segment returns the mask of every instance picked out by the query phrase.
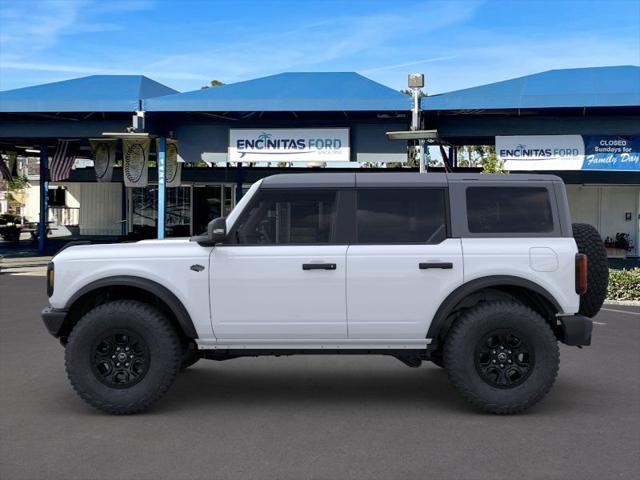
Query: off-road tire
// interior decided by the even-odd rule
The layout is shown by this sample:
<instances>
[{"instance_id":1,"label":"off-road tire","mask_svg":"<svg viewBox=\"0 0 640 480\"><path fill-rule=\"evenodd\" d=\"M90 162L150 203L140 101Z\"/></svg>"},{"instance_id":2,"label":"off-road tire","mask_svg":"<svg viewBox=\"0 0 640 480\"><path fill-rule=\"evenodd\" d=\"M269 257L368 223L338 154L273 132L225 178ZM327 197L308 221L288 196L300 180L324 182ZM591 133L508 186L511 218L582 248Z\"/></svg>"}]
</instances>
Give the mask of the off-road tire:
<instances>
[{"instance_id":1,"label":"off-road tire","mask_svg":"<svg viewBox=\"0 0 640 480\"><path fill-rule=\"evenodd\" d=\"M607 252L599 232L592 226L588 224L572 223L573 235L579 252L587 256L587 290L584 294L580 296L580 302L579 313L589 317L594 317L599 311L606 297L608 285L608 275L609 277Z\"/></svg>"},{"instance_id":2,"label":"off-road tire","mask_svg":"<svg viewBox=\"0 0 640 480\"><path fill-rule=\"evenodd\" d=\"M100 305L86 313L75 326L69 336L65 354L65 363L67 374L72 386L79 396L92 406L110 414L132 414L144 411L161 398L173 383L180 368L182 356L182 349L177 334L170 323L159 310L146 303L130 300L119 300ZM132 332L145 342L148 352L148 368L144 376L136 383L125 388L113 388L103 383L94 371L92 357L96 343L102 336L117 329L125 329Z\"/></svg>"},{"instance_id":3,"label":"off-road tire","mask_svg":"<svg viewBox=\"0 0 640 480\"><path fill-rule=\"evenodd\" d=\"M485 412L496 414L514 414L522 412L538 402L548 393L556 378L559 366L559 350L557 340L547 322L537 313L524 305L514 302L501 301L483 303L466 311L453 325L446 338L444 349L444 362L450 380L466 401ZM529 373L520 384L506 388L502 388L491 385L482 378L477 367L476 356L477 346L489 333L503 329L515 330L529 345L533 351L533 362Z\"/></svg>"},{"instance_id":4,"label":"off-road tire","mask_svg":"<svg viewBox=\"0 0 640 480\"><path fill-rule=\"evenodd\" d=\"M200 355L196 345L190 342L184 349L183 351L180 370L184 370L196 363L200 360Z\"/></svg>"}]
</instances>

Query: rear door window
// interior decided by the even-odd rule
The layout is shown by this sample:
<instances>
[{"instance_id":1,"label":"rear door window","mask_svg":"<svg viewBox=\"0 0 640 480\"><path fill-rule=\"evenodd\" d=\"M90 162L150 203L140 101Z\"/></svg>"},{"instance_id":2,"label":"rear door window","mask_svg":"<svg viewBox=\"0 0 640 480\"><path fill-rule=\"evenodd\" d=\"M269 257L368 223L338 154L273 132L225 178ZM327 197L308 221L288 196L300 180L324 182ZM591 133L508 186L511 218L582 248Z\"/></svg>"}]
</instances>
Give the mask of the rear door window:
<instances>
[{"instance_id":1,"label":"rear door window","mask_svg":"<svg viewBox=\"0 0 640 480\"><path fill-rule=\"evenodd\" d=\"M466 189L466 199L468 228L470 233L545 233L554 231L553 216L548 189L541 187L486 187L470 187Z\"/></svg>"},{"instance_id":2,"label":"rear door window","mask_svg":"<svg viewBox=\"0 0 640 480\"><path fill-rule=\"evenodd\" d=\"M357 191L357 242L361 244L427 244L439 243L446 238L446 213L445 190L440 188L362 188Z\"/></svg>"}]
</instances>

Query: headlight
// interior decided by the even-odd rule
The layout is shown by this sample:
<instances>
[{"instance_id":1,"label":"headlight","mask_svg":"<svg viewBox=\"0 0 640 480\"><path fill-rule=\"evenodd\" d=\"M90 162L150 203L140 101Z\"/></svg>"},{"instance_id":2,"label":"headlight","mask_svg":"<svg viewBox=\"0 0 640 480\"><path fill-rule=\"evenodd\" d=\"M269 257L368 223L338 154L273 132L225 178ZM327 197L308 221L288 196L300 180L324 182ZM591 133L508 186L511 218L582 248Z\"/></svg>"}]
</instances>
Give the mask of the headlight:
<instances>
[{"instance_id":1,"label":"headlight","mask_svg":"<svg viewBox=\"0 0 640 480\"><path fill-rule=\"evenodd\" d=\"M53 293L54 289L54 264L53 262L49 262L47 266L47 293L48 297L51 297Z\"/></svg>"}]
</instances>

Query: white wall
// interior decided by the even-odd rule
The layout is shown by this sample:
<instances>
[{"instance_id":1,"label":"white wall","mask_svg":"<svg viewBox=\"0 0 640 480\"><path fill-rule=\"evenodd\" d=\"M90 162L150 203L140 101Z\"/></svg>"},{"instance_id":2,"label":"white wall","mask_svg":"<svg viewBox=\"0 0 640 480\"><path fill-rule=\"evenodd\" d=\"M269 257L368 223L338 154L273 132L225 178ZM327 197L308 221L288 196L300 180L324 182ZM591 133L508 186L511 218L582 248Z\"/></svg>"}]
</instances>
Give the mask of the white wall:
<instances>
[{"instance_id":1,"label":"white wall","mask_svg":"<svg viewBox=\"0 0 640 480\"><path fill-rule=\"evenodd\" d=\"M634 250L628 254L636 257L640 252L638 245L640 238L640 223L638 217L640 210L640 186L609 186L587 185L567 185L567 192L573 222L593 224L598 230L603 238L608 237L615 238L616 233L622 232L630 234L631 240L634 245ZM627 212L631 212L631 220L626 220L625 216Z\"/></svg>"},{"instance_id":2,"label":"white wall","mask_svg":"<svg viewBox=\"0 0 640 480\"><path fill-rule=\"evenodd\" d=\"M40 189L38 181L29 181L30 187L25 190L25 204L22 210L24 218L25 217L30 221L35 222L39 222L40 203Z\"/></svg>"},{"instance_id":3,"label":"white wall","mask_svg":"<svg viewBox=\"0 0 640 480\"><path fill-rule=\"evenodd\" d=\"M80 204L81 184L75 183L67 183L66 186L67 193L65 198L66 206L70 208L79 208Z\"/></svg>"}]
</instances>

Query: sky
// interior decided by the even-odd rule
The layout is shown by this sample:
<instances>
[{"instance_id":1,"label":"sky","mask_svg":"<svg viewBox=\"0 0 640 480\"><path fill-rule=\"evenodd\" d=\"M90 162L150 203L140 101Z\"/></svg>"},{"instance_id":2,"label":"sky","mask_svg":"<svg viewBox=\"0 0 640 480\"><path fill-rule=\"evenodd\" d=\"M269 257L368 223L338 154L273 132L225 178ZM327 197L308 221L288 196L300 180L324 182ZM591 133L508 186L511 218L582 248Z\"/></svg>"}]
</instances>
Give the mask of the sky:
<instances>
[{"instance_id":1,"label":"sky","mask_svg":"<svg viewBox=\"0 0 640 480\"><path fill-rule=\"evenodd\" d=\"M433 94L499 81L551 69L615 65L640 65L640 0L567 0L539 1L517 0L420 1L386 0L269 1L139 0L0 0L0 91L94 74L142 74L181 91L195 90L215 79L230 83L287 71L355 71L398 90L406 86L406 74L419 71L426 75L426 93Z\"/></svg>"}]
</instances>

